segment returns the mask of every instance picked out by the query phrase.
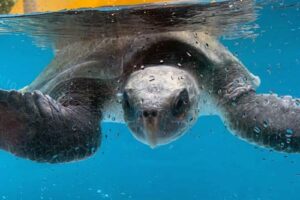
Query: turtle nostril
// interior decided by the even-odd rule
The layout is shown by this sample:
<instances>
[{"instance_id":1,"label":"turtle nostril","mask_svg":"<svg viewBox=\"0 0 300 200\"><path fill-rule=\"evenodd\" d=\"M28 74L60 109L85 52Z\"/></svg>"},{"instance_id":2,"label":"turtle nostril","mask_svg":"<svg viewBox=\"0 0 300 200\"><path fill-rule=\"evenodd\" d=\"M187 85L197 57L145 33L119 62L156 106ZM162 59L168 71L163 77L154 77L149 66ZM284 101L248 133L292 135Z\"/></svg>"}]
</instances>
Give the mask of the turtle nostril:
<instances>
[{"instance_id":1,"label":"turtle nostril","mask_svg":"<svg viewBox=\"0 0 300 200\"><path fill-rule=\"evenodd\" d=\"M149 112L146 110L144 112L143 110L143 115L146 119L149 115Z\"/></svg>"},{"instance_id":2,"label":"turtle nostril","mask_svg":"<svg viewBox=\"0 0 300 200\"><path fill-rule=\"evenodd\" d=\"M155 110L144 110L143 113L143 117L147 118L150 117L156 117L157 115L157 111Z\"/></svg>"},{"instance_id":3,"label":"turtle nostril","mask_svg":"<svg viewBox=\"0 0 300 200\"><path fill-rule=\"evenodd\" d=\"M157 111L156 110L152 110L151 113L152 117L156 117L157 115Z\"/></svg>"}]
</instances>

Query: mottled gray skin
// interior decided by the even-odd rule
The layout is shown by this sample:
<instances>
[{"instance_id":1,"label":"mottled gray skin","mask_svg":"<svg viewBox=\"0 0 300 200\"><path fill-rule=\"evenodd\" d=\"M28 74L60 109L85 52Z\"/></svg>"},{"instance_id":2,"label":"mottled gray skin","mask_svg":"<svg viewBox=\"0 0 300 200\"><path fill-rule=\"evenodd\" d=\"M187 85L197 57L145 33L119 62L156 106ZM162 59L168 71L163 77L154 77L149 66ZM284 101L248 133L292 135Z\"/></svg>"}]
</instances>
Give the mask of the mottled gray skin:
<instances>
[{"instance_id":1,"label":"mottled gray skin","mask_svg":"<svg viewBox=\"0 0 300 200\"><path fill-rule=\"evenodd\" d=\"M113 121L127 124L135 138L152 147L168 143L178 138L202 115L219 115L231 131L237 135L249 141L281 151L296 152L300 150L299 142L300 130L299 122L300 118L300 108L298 100L287 97L279 98L273 95L259 95L255 93L255 89L259 84L259 79L251 74L238 60L215 39L204 33L174 32L166 33L114 38L95 38L83 41L67 42L57 50L55 59L48 67L32 84L20 91L0 91L0 147L18 156L41 162L49 162L53 163L79 160L88 157L96 151L101 142L100 121Z\"/></svg>"}]
</instances>

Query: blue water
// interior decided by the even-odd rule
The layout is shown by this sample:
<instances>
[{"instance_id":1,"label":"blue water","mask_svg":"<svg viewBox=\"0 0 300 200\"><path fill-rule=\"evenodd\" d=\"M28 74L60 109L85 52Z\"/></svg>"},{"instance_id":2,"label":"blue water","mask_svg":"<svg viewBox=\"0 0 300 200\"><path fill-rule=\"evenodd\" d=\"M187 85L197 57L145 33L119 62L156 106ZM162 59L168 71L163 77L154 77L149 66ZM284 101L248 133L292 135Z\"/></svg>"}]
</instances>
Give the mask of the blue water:
<instances>
[{"instance_id":1,"label":"blue water","mask_svg":"<svg viewBox=\"0 0 300 200\"><path fill-rule=\"evenodd\" d=\"M39 199L111 199L115 200L128 199L136 200L193 199L217 200L222 199L263 200L300 199L300 154L287 154L275 152L248 144L232 135L225 129L221 121L216 117L202 117L198 122L184 137L174 143L153 150L135 140L131 135L125 125L107 123L102 125L103 131L108 137L103 141L101 149L92 157L86 160L74 163L53 165L36 163L15 157L5 152L0 152L0 199L22 199L26 200ZM256 23L261 27L255 31L260 35L255 39L247 39L225 40L221 41L255 74L261 77L262 82L259 92L273 92L283 95L287 94L300 97L300 53L299 49L300 41L300 18L299 5L285 8L272 9L269 4L258 10L259 17ZM42 49L35 46L30 37L18 35L0 36L0 87L4 89L11 89L20 88L30 83L53 58L52 49Z\"/></svg>"}]
</instances>

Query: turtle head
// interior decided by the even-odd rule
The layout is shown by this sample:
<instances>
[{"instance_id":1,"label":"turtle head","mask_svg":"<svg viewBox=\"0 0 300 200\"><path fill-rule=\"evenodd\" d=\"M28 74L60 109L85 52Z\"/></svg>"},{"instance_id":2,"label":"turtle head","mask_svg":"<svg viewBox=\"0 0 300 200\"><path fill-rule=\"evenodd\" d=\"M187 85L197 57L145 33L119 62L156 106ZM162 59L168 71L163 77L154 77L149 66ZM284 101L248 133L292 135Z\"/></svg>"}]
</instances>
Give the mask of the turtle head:
<instances>
[{"instance_id":1,"label":"turtle head","mask_svg":"<svg viewBox=\"0 0 300 200\"><path fill-rule=\"evenodd\" d=\"M143 143L149 145L153 148L157 146L169 143L175 140L185 133L186 130L195 122L198 115L197 110L198 105L199 91L197 83L193 76L188 72L184 70L169 66L152 66L134 72L129 77L125 84L123 96L123 102L124 118L135 138Z\"/></svg>"}]
</instances>

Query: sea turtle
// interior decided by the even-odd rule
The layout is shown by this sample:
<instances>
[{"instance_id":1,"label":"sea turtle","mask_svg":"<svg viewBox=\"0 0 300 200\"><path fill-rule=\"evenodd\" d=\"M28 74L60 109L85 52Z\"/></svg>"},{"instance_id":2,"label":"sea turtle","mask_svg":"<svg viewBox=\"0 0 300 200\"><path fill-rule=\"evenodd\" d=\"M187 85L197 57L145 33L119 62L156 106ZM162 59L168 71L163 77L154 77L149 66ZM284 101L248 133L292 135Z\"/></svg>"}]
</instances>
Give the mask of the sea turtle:
<instances>
[{"instance_id":1,"label":"sea turtle","mask_svg":"<svg viewBox=\"0 0 300 200\"><path fill-rule=\"evenodd\" d=\"M205 32L181 31L161 32L130 35L98 37L67 42L57 48L56 56L52 63L41 73L33 83L19 91L8 91L0 90L0 147L18 156L41 162L48 162L52 163L72 161L85 158L97 151L101 141L101 130L99 122L110 121L127 124L134 137L140 141L153 147L171 142L179 138L195 123L199 116L206 115L218 115L232 132L245 140L280 151L295 152L300 151L300 101L289 97L278 97L272 94L256 94L255 90L260 82L259 78L250 73L237 58L218 42L216 38Z\"/></svg>"}]
</instances>

